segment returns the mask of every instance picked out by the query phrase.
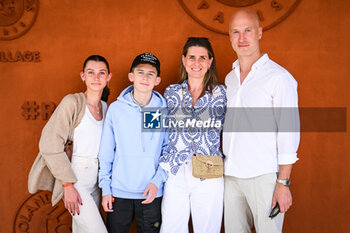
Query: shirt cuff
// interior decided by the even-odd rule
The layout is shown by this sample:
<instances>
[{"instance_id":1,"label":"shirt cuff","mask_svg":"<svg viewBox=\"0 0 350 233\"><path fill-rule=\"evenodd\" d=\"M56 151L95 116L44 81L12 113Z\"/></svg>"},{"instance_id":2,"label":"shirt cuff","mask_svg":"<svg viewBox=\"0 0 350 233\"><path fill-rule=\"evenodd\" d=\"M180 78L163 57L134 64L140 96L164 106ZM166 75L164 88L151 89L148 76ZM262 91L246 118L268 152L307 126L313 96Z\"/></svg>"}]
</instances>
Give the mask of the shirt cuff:
<instances>
[{"instance_id":1,"label":"shirt cuff","mask_svg":"<svg viewBox=\"0 0 350 233\"><path fill-rule=\"evenodd\" d=\"M165 182L166 181L168 176L166 171L162 168L159 165L158 170L156 174L151 181L151 183L155 184L157 187L158 189L161 185L161 184Z\"/></svg>"},{"instance_id":2,"label":"shirt cuff","mask_svg":"<svg viewBox=\"0 0 350 233\"><path fill-rule=\"evenodd\" d=\"M280 165L284 165L293 164L298 160L300 159L297 157L297 153L291 153L289 154L278 154L278 164Z\"/></svg>"},{"instance_id":3,"label":"shirt cuff","mask_svg":"<svg viewBox=\"0 0 350 233\"><path fill-rule=\"evenodd\" d=\"M100 185L100 187L102 190L102 196L111 195L112 194L111 189L112 188L108 185L106 185L102 187Z\"/></svg>"}]
</instances>

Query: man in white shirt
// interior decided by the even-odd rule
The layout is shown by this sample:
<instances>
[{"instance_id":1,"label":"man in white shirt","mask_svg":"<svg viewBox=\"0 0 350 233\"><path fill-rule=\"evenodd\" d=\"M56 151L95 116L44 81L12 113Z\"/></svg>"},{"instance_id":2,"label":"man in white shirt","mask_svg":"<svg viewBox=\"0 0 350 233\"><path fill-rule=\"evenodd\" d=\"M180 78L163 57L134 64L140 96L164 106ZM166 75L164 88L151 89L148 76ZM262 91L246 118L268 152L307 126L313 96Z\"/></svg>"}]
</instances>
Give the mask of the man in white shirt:
<instances>
[{"instance_id":1,"label":"man in white shirt","mask_svg":"<svg viewBox=\"0 0 350 233\"><path fill-rule=\"evenodd\" d=\"M233 63L233 69L226 77L228 108L226 115L223 138L223 148L225 156L225 233L241 233L250 232L254 224L257 233L267 233L282 232L284 214L292 204L292 196L289 188L292 166L298 160L296 152L299 144L299 125L297 83L292 76L285 69L269 59L268 55L260 52L259 41L262 36L262 29L259 25L259 21L256 13L246 9L236 12L230 19L229 34L232 46L239 59ZM280 207L280 214L273 218L269 218L270 212L278 203Z\"/></svg>"}]
</instances>

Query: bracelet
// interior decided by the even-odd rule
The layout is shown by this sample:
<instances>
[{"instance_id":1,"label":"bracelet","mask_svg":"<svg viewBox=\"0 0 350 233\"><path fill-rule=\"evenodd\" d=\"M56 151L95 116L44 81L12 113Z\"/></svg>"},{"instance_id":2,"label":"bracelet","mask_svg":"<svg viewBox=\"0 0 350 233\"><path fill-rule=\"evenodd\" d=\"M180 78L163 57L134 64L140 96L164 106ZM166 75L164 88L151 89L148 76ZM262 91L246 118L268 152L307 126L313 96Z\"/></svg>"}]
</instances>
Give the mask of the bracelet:
<instances>
[{"instance_id":1,"label":"bracelet","mask_svg":"<svg viewBox=\"0 0 350 233\"><path fill-rule=\"evenodd\" d=\"M64 188L68 187L74 184L72 183L69 183L62 185L63 187Z\"/></svg>"}]
</instances>

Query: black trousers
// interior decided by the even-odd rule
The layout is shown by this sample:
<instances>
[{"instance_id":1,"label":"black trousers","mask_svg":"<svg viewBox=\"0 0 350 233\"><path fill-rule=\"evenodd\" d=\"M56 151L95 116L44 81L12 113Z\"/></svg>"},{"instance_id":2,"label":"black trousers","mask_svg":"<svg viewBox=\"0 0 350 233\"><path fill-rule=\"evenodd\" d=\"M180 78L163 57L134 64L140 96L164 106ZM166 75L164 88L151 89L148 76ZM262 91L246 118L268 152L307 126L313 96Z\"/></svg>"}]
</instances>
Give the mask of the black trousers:
<instances>
[{"instance_id":1,"label":"black trousers","mask_svg":"<svg viewBox=\"0 0 350 233\"><path fill-rule=\"evenodd\" d=\"M160 229L161 219L161 203L162 197L158 197L160 198L155 198L153 202L149 204L140 204L144 199L132 199L116 198L113 204L113 208L114 212L107 212L107 229L109 233L129 233L131 223L134 218L136 222L138 233L158 233Z\"/></svg>"}]
</instances>

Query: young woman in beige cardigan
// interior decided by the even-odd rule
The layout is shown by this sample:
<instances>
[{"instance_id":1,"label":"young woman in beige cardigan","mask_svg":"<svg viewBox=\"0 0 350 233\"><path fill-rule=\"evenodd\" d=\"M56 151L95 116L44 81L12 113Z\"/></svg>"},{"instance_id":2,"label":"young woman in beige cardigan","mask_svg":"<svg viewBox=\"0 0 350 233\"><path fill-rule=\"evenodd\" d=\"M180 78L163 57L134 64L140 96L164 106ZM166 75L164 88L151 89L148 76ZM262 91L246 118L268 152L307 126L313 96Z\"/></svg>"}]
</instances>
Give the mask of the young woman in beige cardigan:
<instances>
[{"instance_id":1,"label":"young woman in beige cardigan","mask_svg":"<svg viewBox=\"0 0 350 233\"><path fill-rule=\"evenodd\" d=\"M85 60L80 76L86 87L86 91L82 93L70 94L64 97L47 123L44 128L40 139L39 146L40 151L32 167L29 177L28 184L29 192L34 193L40 190L49 190L53 192L52 197L52 204L54 205L63 197L66 209L73 215L73 222L72 227L73 233L107 233L106 229L98 208L100 201L100 192L97 185L98 163L97 159L99 148L103 122L107 108L106 102L102 101L101 97L106 86L112 76L107 60L103 57L98 55L92 55ZM69 137L74 141L72 161L70 162L64 150L64 145Z\"/></svg>"}]
</instances>

